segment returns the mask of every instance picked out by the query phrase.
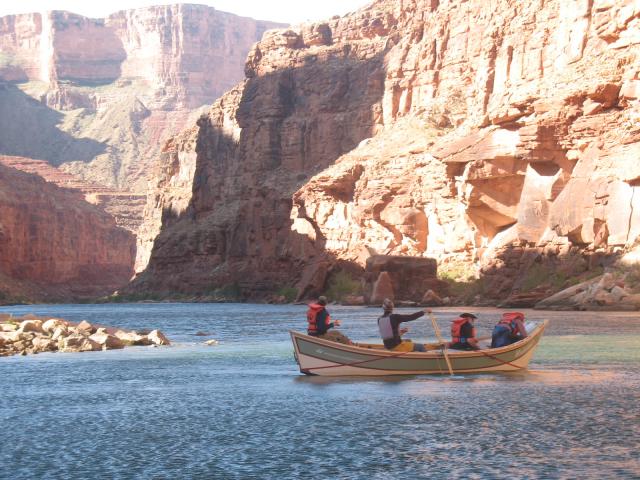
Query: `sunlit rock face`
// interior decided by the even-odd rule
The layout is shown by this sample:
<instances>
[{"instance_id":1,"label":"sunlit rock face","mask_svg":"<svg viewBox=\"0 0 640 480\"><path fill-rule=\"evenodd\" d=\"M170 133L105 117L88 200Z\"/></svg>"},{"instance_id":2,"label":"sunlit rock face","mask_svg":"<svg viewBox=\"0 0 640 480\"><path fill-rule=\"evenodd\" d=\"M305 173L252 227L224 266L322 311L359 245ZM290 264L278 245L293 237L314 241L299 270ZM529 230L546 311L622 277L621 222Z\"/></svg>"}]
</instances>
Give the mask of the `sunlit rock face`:
<instances>
[{"instance_id":1,"label":"sunlit rock face","mask_svg":"<svg viewBox=\"0 0 640 480\"><path fill-rule=\"evenodd\" d=\"M511 0L458 2L417 0L404 2L379 1L352 14L322 23L268 33L249 54L245 71L247 79L219 100L200 122L168 145L160 163L156 194L148 209L150 231L158 232L147 272L138 279L136 289L200 291L235 282L255 293L315 276L308 273L345 264L364 268L367 258L375 254L433 257L442 269L469 265L482 272L491 294L502 298L517 292L527 269L535 262L558 266L565 255L606 260L635 243L640 233L640 98L640 7L636 2ZM193 175L190 189L184 173ZM183 185L177 201L175 185Z\"/></svg>"},{"instance_id":2,"label":"sunlit rock face","mask_svg":"<svg viewBox=\"0 0 640 480\"><path fill-rule=\"evenodd\" d=\"M86 202L81 194L46 182L37 175L25 173L0 164L0 288L1 300L14 297L38 300L67 299L108 294L127 283L132 274L135 251L135 239L130 232L115 225L114 219L97 207Z\"/></svg>"}]
</instances>

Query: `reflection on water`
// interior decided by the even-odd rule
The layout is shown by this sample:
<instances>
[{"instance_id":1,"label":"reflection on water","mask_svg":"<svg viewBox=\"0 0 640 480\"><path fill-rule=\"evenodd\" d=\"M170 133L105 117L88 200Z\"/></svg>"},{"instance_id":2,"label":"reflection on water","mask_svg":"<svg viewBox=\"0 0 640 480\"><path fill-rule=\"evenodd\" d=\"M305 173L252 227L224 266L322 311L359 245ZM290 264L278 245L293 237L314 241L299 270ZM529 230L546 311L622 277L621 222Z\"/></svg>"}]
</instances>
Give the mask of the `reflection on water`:
<instances>
[{"instance_id":1,"label":"reflection on water","mask_svg":"<svg viewBox=\"0 0 640 480\"><path fill-rule=\"evenodd\" d=\"M131 328L161 328L177 345L167 348L137 348L82 354L48 354L0 359L0 421L4 427L0 455L0 478L202 478L223 479L338 478L342 479L447 478L638 478L640 433L637 404L640 399L640 322L634 314L527 312L529 319L550 318L551 322L528 371L505 374L418 376L378 378L329 378L300 376L294 361L287 330L304 327L304 306L162 304L158 305L59 305L0 309L4 311L43 313ZM332 307L332 316L343 319L347 335L359 340L374 339L376 309ZM426 339L432 335L428 319L410 323L412 337ZM500 312L480 308L480 330L488 333ZM435 313L444 331L457 311L448 309ZM201 345L208 338L221 340L215 348ZM196 331L212 332L210 337L196 337Z\"/></svg>"}]
</instances>

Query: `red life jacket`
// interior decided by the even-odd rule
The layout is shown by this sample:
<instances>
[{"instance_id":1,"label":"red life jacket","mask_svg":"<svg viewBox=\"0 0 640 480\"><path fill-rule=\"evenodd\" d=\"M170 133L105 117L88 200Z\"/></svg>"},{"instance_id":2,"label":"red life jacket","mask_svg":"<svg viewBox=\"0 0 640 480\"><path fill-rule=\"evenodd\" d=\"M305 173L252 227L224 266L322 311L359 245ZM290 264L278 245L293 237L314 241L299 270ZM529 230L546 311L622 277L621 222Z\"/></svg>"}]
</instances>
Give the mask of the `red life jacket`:
<instances>
[{"instance_id":1,"label":"red life jacket","mask_svg":"<svg viewBox=\"0 0 640 480\"><path fill-rule=\"evenodd\" d=\"M472 337L463 337L461 334L461 330L463 325L471 321L467 318L463 318L461 317L456 319L452 322L451 329L452 344L459 343L465 343L468 338L476 338L476 329L472 326Z\"/></svg>"},{"instance_id":2,"label":"red life jacket","mask_svg":"<svg viewBox=\"0 0 640 480\"><path fill-rule=\"evenodd\" d=\"M318 313L325 308L323 305L317 304L310 304L307 314L308 326L308 334L311 335L317 334L318 331L317 318ZM331 322L328 311L325 320L325 327L328 327Z\"/></svg>"},{"instance_id":3,"label":"red life jacket","mask_svg":"<svg viewBox=\"0 0 640 480\"><path fill-rule=\"evenodd\" d=\"M518 330L516 321L517 319L524 320L524 314L517 312L508 312L503 314L502 319L498 323L498 325L504 326L510 329L510 334L514 336L518 334Z\"/></svg>"}]
</instances>

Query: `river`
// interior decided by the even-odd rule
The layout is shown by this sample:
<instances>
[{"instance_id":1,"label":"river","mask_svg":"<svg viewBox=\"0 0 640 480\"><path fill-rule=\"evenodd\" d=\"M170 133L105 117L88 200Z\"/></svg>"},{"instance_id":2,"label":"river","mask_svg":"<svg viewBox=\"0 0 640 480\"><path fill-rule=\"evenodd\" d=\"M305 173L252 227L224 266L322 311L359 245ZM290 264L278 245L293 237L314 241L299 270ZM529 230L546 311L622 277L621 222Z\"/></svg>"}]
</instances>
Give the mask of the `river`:
<instances>
[{"instance_id":1,"label":"river","mask_svg":"<svg viewBox=\"0 0 640 480\"><path fill-rule=\"evenodd\" d=\"M108 304L104 305L48 305L3 307L0 312L33 313L135 329L160 328L175 344L168 348L135 347L114 351L67 354L56 353L0 358L0 479L326 479L469 478L473 479L640 478L640 316L629 313L560 312L526 311L528 320L551 320L527 373L377 378L325 378L301 376L294 361L288 330L305 328L305 307L243 304ZM332 306L331 315L344 321L342 331L356 340L375 340L377 309ZM478 316L479 335L488 334L499 313L493 309L472 309ZM423 318L408 324L411 339L428 340L431 336L430 322ZM459 309L436 309L436 316L444 332ZM216 346L202 345L210 337L221 342ZM194 336L199 331L211 334L206 337Z\"/></svg>"}]
</instances>

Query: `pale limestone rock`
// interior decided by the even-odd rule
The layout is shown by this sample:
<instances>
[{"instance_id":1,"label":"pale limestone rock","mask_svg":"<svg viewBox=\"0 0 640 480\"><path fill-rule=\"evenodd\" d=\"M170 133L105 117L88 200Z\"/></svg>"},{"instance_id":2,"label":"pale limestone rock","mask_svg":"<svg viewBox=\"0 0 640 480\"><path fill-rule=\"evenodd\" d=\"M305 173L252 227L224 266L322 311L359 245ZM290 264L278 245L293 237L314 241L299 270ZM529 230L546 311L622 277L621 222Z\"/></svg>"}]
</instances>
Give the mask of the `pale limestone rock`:
<instances>
[{"instance_id":1,"label":"pale limestone rock","mask_svg":"<svg viewBox=\"0 0 640 480\"><path fill-rule=\"evenodd\" d=\"M44 333L43 328L43 324L42 320L26 320L21 322L18 330L20 332L27 332Z\"/></svg>"},{"instance_id":2,"label":"pale limestone rock","mask_svg":"<svg viewBox=\"0 0 640 480\"><path fill-rule=\"evenodd\" d=\"M598 284L598 287L605 290L610 291L615 287L616 283L616 279L612 273L605 273L601 278Z\"/></svg>"},{"instance_id":3,"label":"pale limestone rock","mask_svg":"<svg viewBox=\"0 0 640 480\"><path fill-rule=\"evenodd\" d=\"M34 353L43 352L54 351L58 349L58 342L50 338L42 337L37 337L32 340L32 346Z\"/></svg>"},{"instance_id":4,"label":"pale limestone rock","mask_svg":"<svg viewBox=\"0 0 640 480\"><path fill-rule=\"evenodd\" d=\"M436 293L430 289L425 292L425 293L420 304L428 306L440 306L444 304L443 299Z\"/></svg>"},{"instance_id":5,"label":"pale limestone rock","mask_svg":"<svg viewBox=\"0 0 640 480\"><path fill-rule=\"evenodd\" d=\"M101 346L103 350L120 349L124 348L125 345L124 342L114 335L112 335L102 332L96 332L89 337L89 340L94 342Z\"/></svg>"},{"instance_id":6,"label":"pale limestone rock","mask_svg":"<svg viewBox=\"0 0 640 480\"><path fill-rule=\"evenodd\" d=\"M161 331L157 330L152 330L147 336L148 339L155 345L171 345L171 343Z\"/></svg>"},{"instance_id":7,"label":"pale limestone rock","mask_svg":"<svg viewBox=\"0 0 640 480\"><path fill-rule=\"evenodd\" d=\"M102 346L85 336L80 334L75 333L67 337L62 337L58 338L58 348L60 352L81 352L102 350Z\"/></svg>"},{"instance_id":8,"label":"pale limestone rock","mask_svg":"<svg viewBox=\"0 0 640 480\"><path fill-rule=\"evenodd\" d=\"M622 287L616 285L610 290L611 302L612 304L616 304L620 302L624 297L629 295L629 293L625 291Z\"/></svg>"},{"instance_id":9,"label":"pale limestone rock","mask_svg":"<svg viewBox=\"0 0 640 480\"><path fill-rule=\"evenodd\" d=\"M0 332L7 332L14 331L18 330L19 326L13 323L1 323L0 326Z\"/></svg>"},{"instance_id":10,"label":"pale limestone rock","mask_svg":"<svg viewBox=\"0 0 640 480\"><path fill-rule=\"evenodd\" d=\"M43 323L42 328L45 333L49 334L53 334L59 327L67 327L67 322L61 319L51 318Z\"/></svg>"},{"instance_id":11,"label":"pale limestone rock","mask_svg":"<svg viewBox=\"0 0 640 480\"><path fill-rule=\"evenodd\" d=\"M76 332L89 335L90 334L96 331L96 329L92 324L85 320L83 320L77 325L75 327Z\"/></svg>"},{"instance_id":12,"label":"pale limestone rock","mask_svg":"<svg viewBox=\"0 0 640 480\"><path fill-rule=\"evenodd\" d=\"M631 80L624 83L620 91L620 97L626 99L634 99L632 100L640 99L640 80Z\"/></svg>"},{"instance_id":13,"label":"pale limestone rock","mask_svg":"<svg viewBox=\"0 0 640 480\"><path fill-rule=\"evenodd\" d=\"M52 334L51 339L57 341L59 338L67 336L69 333L69 327L66 325L59 325Z\"/></svg>"},{"instance_id":14,"label":"pale limestone rock","mask_svg":"<svg viewBox=\"0 0 640 480\"><path fill-rule=\"evenodd\" d=\"M116 337L126 345L149 345L151 342L146 336L137 334L136 332L132 332L128 331L119 330L114 333Z\"/></svg>"},{"instance_id":15,"label":"pale limestone rock","mask_svg":"<svg viewBox=\"0 0 640 480\"><path fill-rule=\"evenodd\" d=\"M395 299L393 285L390 276L388 272L381 272L373 286L373 290L370 298L369 303L374 304L382 304L385 298L393 300Z\"/></svg>"},{"instance_id":16,"label":"pale limestone rock","mask_svg":"<svg viewBox=\"0 0 640 480\"><path fill-rule=\"evenodd\" d=\"M8 332L1 332L0 335L0 342L3 342L4 344L13 343L19 341L20 341L20 339L24 337L23 333L18 331L10 331Z\"/></svg>"}]
</instances>

